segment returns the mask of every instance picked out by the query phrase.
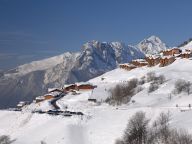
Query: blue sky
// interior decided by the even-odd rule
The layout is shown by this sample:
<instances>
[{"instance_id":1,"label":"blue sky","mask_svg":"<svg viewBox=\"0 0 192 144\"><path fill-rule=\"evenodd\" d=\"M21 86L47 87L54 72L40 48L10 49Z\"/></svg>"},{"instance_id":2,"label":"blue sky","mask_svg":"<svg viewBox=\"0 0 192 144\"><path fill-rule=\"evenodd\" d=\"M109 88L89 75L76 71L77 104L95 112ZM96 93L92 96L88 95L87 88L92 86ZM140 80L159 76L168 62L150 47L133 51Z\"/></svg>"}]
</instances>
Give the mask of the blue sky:
<instances>
[{"instance_id":1,"label":"blue sky","mask_svg":"<svg viewBox=\"0 0 192 144\"><path fill-rule=\"evenodd\" d=\"M121 41L127 44L136 44L141 40L152 35L158 35L168 46L173 46L177 45L191 37L192 37L192 32L191 28L192 24L192 12L191 10L192 0L0 0L0 69L5 69L13 67L26 62L56 55L68 51L79 51L84 42L95 39L102 41Z\"/></svg>"}]
</instances>

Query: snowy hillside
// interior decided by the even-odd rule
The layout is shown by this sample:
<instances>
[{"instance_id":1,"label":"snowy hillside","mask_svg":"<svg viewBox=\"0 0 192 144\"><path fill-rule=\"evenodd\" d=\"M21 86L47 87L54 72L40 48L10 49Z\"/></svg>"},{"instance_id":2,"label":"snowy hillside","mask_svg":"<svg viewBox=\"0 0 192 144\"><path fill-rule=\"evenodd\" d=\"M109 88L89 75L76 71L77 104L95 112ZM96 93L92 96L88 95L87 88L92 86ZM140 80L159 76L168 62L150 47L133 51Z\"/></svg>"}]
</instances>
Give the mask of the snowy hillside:
<instances>
[{"instance_id":1,"label":"snowy hillside","mask_svg":"<svg viewBox=\"0 0 192 144\"><path fill-rule=\"evenodd\" d=\"M183 51L186 50L192 50L192 41L191 41L185 45L179 48L182 49Z\"/></svg>"},{"instance_id":2,"label":"snowy hillside","mask_svg":"<svg viewBox=\"0 0 192 144\"><path fill-rule=\"evenodd\" d=\"M61 87L67 83L71 83L81 81L86 81L90 79L100 75L117 67L119 63L130 62L132 59L143 58L144 54L138 49L134 47L128 46L122 43L118 42L114 42L110 43L95 41L91 41L84 44L81 52L75 53L70 53L68 52L61 55L50 58L44 60L31 62L32 63L22 65L14 69L8 71L3 74L5 75L0 77L0 89L1 93L0 100L0 108L4 108L11 107L15 106L18 102L22 100L29 101L33 100L35 96L41 95L46 92L48 88L53 87Z\"/></svg>"},{"instance_id":3,"label":"snowy hillside","mask_svg":"<svg viewBox=\"0 0 192 144\"><path fill-rule=\"evenodd\" d=\"M165 43L162 42L159 37L153 36L152 36L148 38L143 40L138 44L135 46L138 47L143 53L147 54L151 54L149 55L154 54L158 54L160 51L165 50L168 48Z\"/></svg>"},{"instance_id":4,"label":"snowy hillside","mask_svg":"<svg viewBox=\"0 0 192 144\"><path fill-rule=\"evenodd\" d=\"M15 144L23 144L27 143L29 144L40 143L42 140L48 144L57 144L61 143L74 144L113 144L117 138L121 137L129 119L136 111L144 111L149 118L153 120L158 116L160 112L170 112L171 116L170 127L185 128L192 134L192 111L188 104L192 104L192 94L188 94L184 92L180 94L174 94L173 92L175 83L179 79L181 79L192 82L191 70L192 62L190 59L178 59L172 64L165 67L153 66L155 67L141 67L129 71L117 68L91 80L88 82L98 86L93 90L83 91L79 91L80 94L75 95L71 93L69 93L59 100L57 102L61 110L65 110L77 112L80 111L85 115L82 116L74 115L70 117L62 116L63 115L54 116L46 114L31 113L31 111L38 110L48 110L53 109L48 100L40 103L33 103L28 106L24 107L22 112L4 111L0 111L0 135L6 134L11 136L12 139L16 139ZM111 106L103 101L110 95L109 90L119 83L125 83L133 78L137 78L139 80L150 72L153 72L157 75L163 75L165 78L165 82L159 85L158 89L150 93L148 91L151 82L146 82L141 85L142 89L132 97L131 101L127 104L124 104L120 106ZM87 100L94 97L99 102L95 103Z\"/></svg>"}]
</instances>

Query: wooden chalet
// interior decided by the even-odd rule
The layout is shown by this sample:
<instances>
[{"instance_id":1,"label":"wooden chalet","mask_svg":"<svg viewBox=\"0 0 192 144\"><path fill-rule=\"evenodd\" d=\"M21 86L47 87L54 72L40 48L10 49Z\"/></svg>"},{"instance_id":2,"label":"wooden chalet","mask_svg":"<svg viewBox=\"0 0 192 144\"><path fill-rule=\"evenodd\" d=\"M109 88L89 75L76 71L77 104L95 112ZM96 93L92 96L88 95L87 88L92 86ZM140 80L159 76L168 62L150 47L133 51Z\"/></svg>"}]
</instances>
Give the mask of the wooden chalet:
<instances>
[{"instance_id":1,"label":"wooden chalet","mask_svg":"<svg viewBox=\"0 0 192 144\"><path fill-rule=\"evenodd\" d=\"M178 48L174 48L172 49L168 49L161 52L163 55L164 56L171 56L178 55L182 53L182 50Z\"/></svg>"},{"instance_id":2,"label":"wooden chalet","mask_svg":"<svg viewBox=\"0 0 192 144\"><path fill-rule=\"evenodd\" d=\"M78 86L78 90L91 90L97 87L90 84L79 84Z\"/></svg>"},{"instance_id":3,"label":"wooden chalet","mask_svg":"<svg viewBox=\"0 0 192 144\"><path fill-rule=\"evenodd\" d=\"M132 64L127 63L125 64L121 64L118 66L122 69L128 70L129 71L138 67Z\"/></svg>"},{"instance_id":4,"label":"wooden chalet","mask_svg":"<svg viewBox=\"0 0 192 144\"><path fill-rule=\"evenodd\" d=\"M146 62L147 60L148 66L152 67L150 66L154 66L160 63L160 57L158 56L149 56L145 58Z\"/></svg>"},{"instance_id":5,"label":"wooden chalet","mask_svg":"<svg viewBox=\"0 0 192 144\"><path fill-rule=\"evenodd\" d=\"M44 97L44 100L48 100L54 98L56 96L50 95L49 94L47 95L42 96Z\"/></svg>"},{"instance_id":6,"label":"wooden chalet","mask_svg":"<svg viewBox=\"0 0 192 144\"><path fill-rule=\"evenodd\" d=\"M163 67L171 64L175 61L175 57L173 56L164 56L166 57L162 57L160 60L160 67Z\"/></svg>"},{"instance_id":7,"label":"wooden chalet","mask_svg":"<svg viewBox=\"0 0 192 144\"><path fill-rule=\"evenodd\" d=\"M49 93L56 92L65 92L65 89L60 89L54 88L56 89L52 89L48 91Z\"/></svg>"},{"instance_id":8,"label":"wooden chalet","mask_svg":"<svg viewBox=\"0 0 192 144\"><path fill-rule=\"evenodd\" d=\"M65 89L64 87L65 91L67 91L78 90L78 86L76 84L73 84L65 86Z\"/></svg>"},{"instance_id":9,"label":"wooden chalet","mask_svg":"<svg viewBox=\"0 0 192 144\"><path fill-rule=\"evenodd\" d=\"M179 57L183 58L187 58L187 59L191 57L192 55L192 53L190 52L184 52L180 54Z\"/></svg>"},{"instance_id":10,"label":"wooden chalet","mask_svg":"<svg viewBox=\"0 0 192 144\"><path fill-rule=\"evenodd\" d=\"M148 62L144 59L135 59L137 60L132 60L131 63L132 64L138 67L147 66L148 64Z\"/></svg>"}]
</instances>

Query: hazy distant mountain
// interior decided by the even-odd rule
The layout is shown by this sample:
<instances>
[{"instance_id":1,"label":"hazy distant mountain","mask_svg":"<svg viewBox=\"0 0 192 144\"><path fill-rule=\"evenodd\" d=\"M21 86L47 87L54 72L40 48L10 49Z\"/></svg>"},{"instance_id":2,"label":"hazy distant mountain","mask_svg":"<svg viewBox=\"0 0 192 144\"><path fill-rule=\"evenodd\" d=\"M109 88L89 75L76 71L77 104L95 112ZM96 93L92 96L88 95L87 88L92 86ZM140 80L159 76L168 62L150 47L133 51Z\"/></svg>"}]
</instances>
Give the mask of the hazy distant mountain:
<instances>
[{"instance_id":1,"label":"hazy distant mountain","mask_svg":"<svg viewBox=\"0 0 192 144\"><path fill-rule=\"evenodd\" d=\"M168 48L165 43L162 42L159 37L155 36L152 36L148 38L143 40L138 44L135 46L138 47L143 53L148 54L157 54L162 50L164 50Z\"/></svg>"},{"instance_id":2,"label":"hazy distant mountain","mask_svg":"<svg viewBox=\"0 0 192 144\"><path fill-rule=\"evenodd\" d=\"M4 76L0 77L0 89L1 93L0 98L0 108L4 108L12 106L15 106L16 103L21 100L26 100L31 101L37 96L46 93L48 87L62 87L66 83L71 83L79 81L86 81L90 79L100 75L117 67L119 63L123 63L131 61L132 59L143 58L144 54L137 48L132 46L128 46L122 43L118 42L111 42L111 43L95 41L90 41L83 45L81 52L77 53L65 53L61 55L39 61L32 62L28 64L22 65L14 69L7 71Z\"/></svg>"}]
</instances>

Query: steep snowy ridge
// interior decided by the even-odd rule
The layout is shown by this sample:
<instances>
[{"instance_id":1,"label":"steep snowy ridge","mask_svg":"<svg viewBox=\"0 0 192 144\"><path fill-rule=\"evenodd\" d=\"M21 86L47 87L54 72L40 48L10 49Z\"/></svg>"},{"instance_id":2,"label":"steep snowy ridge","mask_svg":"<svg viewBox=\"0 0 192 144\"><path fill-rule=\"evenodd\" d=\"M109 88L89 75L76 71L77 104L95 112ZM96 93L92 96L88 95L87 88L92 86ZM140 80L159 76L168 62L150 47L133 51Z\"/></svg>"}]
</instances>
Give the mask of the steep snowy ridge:
<instances>
[{"instance_id":1,"label":"steep snowy ridge","mask_svg":"<svg viewBox=\"0 0 192 144\"><path fill-rule=\"evenodd\" d=\"M162 42L159 37L155 36L152 36L150 37L146 39L145 39L135 46L138 47L143 53L147 54L151 54L149 55L154 54L158 54L160 51L165 50L168 48L165 43Z\"/></svg>"},{"instance_id":2,"label":"steep snowy ridge","mask_svg":"<svg viewBox=\"0 0 192 144\"><path fill-rule=\"evenodd\" d=\"M24 75L31 72L36 71L44 70L52 68L59 64L63 63L65 60L73 56L73 57L77 57L75 56L80 54L78 53L73 53L67 52L58 56L56 56L42 60L36 61L30 62L32 63L22 65L17 67L15 70L16 71L12 70L11 70L5 73L5 76Z\"/></svg>"}]
</instances>

